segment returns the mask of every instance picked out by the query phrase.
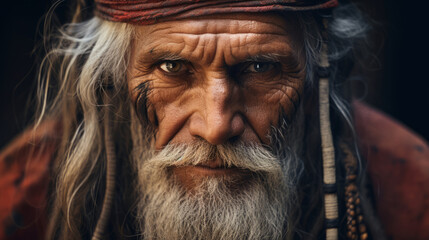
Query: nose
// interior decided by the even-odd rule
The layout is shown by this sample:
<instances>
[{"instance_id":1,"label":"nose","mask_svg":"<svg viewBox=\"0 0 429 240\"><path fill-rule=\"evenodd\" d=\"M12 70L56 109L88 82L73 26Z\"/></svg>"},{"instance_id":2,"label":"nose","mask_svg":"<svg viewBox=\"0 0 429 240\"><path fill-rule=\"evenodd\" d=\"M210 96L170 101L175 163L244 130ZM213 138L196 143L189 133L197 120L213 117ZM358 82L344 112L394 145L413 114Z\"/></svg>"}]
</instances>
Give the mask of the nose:
<instances>
[{"instance_id":1,"label":"nose","mask_svg":"<svg viewBox=\"0 0 429 240\"><path fill-rule=\"evenodd\" d=\"M240 99L238 87L226 78L219 78L215 79L211 79L208 84L205 85L202 97L202 104L199 104L200 108L195 118L191 119L189 126L190 133L191 135L201 137L211 144L216 145L232 141L240 137L243 133L245 129L245 125L243 113L242 111L243 105L240 101Z\"/></svg>"}]
</instances>

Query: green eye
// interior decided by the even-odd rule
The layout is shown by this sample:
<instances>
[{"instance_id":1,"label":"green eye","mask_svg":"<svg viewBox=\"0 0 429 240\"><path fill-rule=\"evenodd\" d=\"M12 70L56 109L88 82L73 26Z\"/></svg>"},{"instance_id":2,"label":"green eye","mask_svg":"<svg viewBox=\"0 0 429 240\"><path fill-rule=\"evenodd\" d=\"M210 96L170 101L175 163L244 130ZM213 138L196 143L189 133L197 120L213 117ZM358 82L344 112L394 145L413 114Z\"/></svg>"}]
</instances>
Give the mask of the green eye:
<instances>
[{"instance_id":1,"label":"green eye","mask_svg":"<svg viewBox=\"0 0 429 240\"><path fill-rule=\"evenodd\" d=\"M162 70L168 73L176 73L181 71L183 67L183 64L179 62L175 61L165 61L159 66L161 70Z\"/></svg>"},{"instance_id":2,"label":"green eye","mask_svg":"<svg viewBox=\"0 0 429 240\"><path fill-rule=\"evenodd\" d=\"M249 64L245 71L246 72L257 73L261 73L266 72L272 69L273 65L272 63L259 62L255 62L250 64Z\"/></svg>"}]
</instances>

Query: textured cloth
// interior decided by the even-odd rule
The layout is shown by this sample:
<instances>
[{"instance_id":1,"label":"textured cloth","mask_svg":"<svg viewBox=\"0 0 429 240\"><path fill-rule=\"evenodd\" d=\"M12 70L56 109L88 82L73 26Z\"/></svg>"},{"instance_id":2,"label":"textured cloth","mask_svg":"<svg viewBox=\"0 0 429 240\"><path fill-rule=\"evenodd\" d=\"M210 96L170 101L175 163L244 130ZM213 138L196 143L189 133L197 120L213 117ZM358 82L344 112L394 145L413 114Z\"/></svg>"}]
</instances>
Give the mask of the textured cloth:
<instances>
[{"instance_id":1,"label":"textured cloth","mask_svg":"<svg viewBox=\"0 0 429 240\"><path fill-rule=\"evenodd\" d=\"M376 212L386 234L387 239L394 240L429 240L429 144L423 139L399 123L385 115L360 103L354 103L355 110L356 130L358 134L362 158L367 159L367 171L372 187Z\"/></svg>"},{"instance_id":2,"label":"textured cloth","mask_svg":"<svg viewBox=\"0 0 429 240\"><path fill-rule=\"evenodd\" d=\"M254 13L276 11L301 11L332 8L338 5L338 0L250 0L246 1L216 0L127 0L95 0L96 4L95 14L104 19L117 22L125 22L143 25L152 24L162 21L175 20L193 17L204 16L213 14L236 13Z\"/></svg>"},{"instance_id":3,"label":"textured cloth","mask_svg":"<svg viewBox=\"0 0 429 240\"><path fill-rule=\"evenodd\" d=\"M54 153L59 146L61 129L58 121L46 121L34 131L28 130L16 138L5 148L0 153L0 240L43 239L46 231L48 218L47 214L48 194L49 181L51 181L51 167Z\"/></svg>"}]
</instances>

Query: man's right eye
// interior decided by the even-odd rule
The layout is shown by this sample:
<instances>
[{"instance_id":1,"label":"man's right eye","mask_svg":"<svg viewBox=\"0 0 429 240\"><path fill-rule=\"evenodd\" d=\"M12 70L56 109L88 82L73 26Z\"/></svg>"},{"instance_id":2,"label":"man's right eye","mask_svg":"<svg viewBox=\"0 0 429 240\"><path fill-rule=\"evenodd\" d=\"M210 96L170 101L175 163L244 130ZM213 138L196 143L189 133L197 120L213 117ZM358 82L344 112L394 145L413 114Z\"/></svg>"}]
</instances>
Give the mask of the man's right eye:
<instances>
[{"instance_id":1,"label":"man's right eye","mask_svg":"<svg viewBox=\"0 0 429 240\"><path fill-rule=\"evenodd\" d=\"M249 64L245 70L244 71L244 72L251 73L263 73L268 71L272 69L274 64L270 62L254 62L250 64Z\"/></svg>"},{"instance_id":2,"label":"man's right eye","mask_svg":"<svg viewBox=\"0 0 429 240\"><path fill-rule=\"evenodd\" d=\"M167 73L178 73L184 70L185 67L184 64L178 61L163 61L159 66L159 68L163 71Z\"/></svg>"}]
</instances>

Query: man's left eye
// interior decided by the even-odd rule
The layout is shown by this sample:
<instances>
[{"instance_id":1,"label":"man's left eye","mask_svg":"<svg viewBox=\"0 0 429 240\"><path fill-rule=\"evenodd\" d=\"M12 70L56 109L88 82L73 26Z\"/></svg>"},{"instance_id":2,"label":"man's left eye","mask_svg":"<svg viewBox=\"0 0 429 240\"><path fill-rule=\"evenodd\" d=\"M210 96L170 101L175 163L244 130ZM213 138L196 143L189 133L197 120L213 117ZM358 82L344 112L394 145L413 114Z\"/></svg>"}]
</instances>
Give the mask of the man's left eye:
<instances>
[{"instance_id":1,"label":"man's left eye","mask_svg":"<svg viewBox=\"0 0 429 240\"><path fill-rule=\"evenodd\" d=\"M163 71L167 73L178 73L184 70L184 64L179 61L165 61L159 65L159 68Z\"/></svg>"},{"instance_id":2,"label":"man's left eye","mask_svg":"<svg viewBox=\"0 0 429 240\"><path fill-rule=\"evenodd\" d=\"M272 69L273 68L273 64L272 63L260 62L256 62L249 64L245 70L245 72L256 73L261 73L266 72Z\"/></svg>"}]
</instances>

